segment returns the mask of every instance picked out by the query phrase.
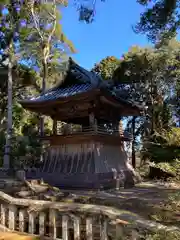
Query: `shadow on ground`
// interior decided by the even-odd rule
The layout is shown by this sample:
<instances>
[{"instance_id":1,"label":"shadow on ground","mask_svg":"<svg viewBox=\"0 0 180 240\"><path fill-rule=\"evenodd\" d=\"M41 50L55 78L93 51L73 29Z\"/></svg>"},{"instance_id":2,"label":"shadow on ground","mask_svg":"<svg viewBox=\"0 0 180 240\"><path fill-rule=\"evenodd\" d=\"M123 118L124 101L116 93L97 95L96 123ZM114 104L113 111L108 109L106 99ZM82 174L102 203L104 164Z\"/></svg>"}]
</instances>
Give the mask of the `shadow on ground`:
<instances>
[{"instance_id":1,"label":"shadow on ground","mask_svg":"<svg viewBox=\"0 0 180 240\"><path fill-rule=\"evenodd\" d=\"M118 191L113 190L93 193L94 192L76 192L77 198L72 201L78 202L89 203L103 205L116 207L116 208L130 212L131 214L135 214L148 220L152 220L169 226L172 225L180 227L180 189L175 189L165 188L165 187L152 184L147 185L149 186L143 185L129 189L122 189ZM179 199L170 200L170 198L176 195L179 194ZM65 202L67 199L64 199Z\"/></svg>"}]
</instances>

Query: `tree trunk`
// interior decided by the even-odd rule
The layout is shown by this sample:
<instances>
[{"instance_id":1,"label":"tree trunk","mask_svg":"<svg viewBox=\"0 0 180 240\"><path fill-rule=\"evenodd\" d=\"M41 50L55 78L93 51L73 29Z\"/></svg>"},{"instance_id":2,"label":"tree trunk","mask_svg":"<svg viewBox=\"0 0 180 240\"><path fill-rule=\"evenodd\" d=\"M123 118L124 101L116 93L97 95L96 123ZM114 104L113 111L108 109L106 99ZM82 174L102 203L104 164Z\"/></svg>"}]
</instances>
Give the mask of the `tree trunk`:
<instances>
[{"instance_id":1,"label":"tree trunk","mask_svg":"<svg viewBox=\"0 0 180 240\"><path fill-rule=\"evenodd\" d=\"M7 113L7 130L6 141L5 150L3 166L4 168L9 169L10 165L10 159L11 147L12 129L12 63L11 52L9 55L8 72L8 96ZM11 50L11 45L10 47L10 52Z\"/></svg>"},{"instance_id":2,"label":"tree trunk","mask_svg":"<svg viewBox=\"0 0 180 240\"><path fill-rule=\"evenodd\" d=\"M46 81L48 72L47 69L47 63L46 58L44 55L44 59L42 63L43 67L43 71L42 86L42 94L44 94L46 89ZM40 136L43 137L44 135L44 118L42 114L40 117ZM44 155L42 150L41 154L40 158L41 160L39 161L43 162L44 160ZM43 143L42 145L42 149L43 149Z\"/></svg>"},{"instance_id":3,"label":"tree trunk","mask_svg":"<svg viewBox=\"0 0 180 240\"><path fill-rule=\"evenodd\" d=\"M136 117L134 116L132 120L132 164L133 168L136 168L136 162L135 147L135 125Z\"/></svg>"},{"instance_id":4,"label":"tree trunk","mask_svg":"<svg viewBox=\"0 0 180 240\"><path fill-rule=\"evenodd\" d=\"M44 93L46 89L46 86L47 72L48 74L47 69L47 63L45 59L43 62L43 72L42 87L42 94ZM42 114L40 117L40 136L43 137L44 135L44 118Z\"/></svg>"},{"instance_id":5,"label":"tree trunk","mask_svg":"<svg viewBox=\"0 0 180 240\"><path fill-rule=\"evenodd\" d=\"M154 88L153 80L151 77L151 130L150 134L152 135L154 132L154 93L155 89Z\"/></svg>"}]
</instances>

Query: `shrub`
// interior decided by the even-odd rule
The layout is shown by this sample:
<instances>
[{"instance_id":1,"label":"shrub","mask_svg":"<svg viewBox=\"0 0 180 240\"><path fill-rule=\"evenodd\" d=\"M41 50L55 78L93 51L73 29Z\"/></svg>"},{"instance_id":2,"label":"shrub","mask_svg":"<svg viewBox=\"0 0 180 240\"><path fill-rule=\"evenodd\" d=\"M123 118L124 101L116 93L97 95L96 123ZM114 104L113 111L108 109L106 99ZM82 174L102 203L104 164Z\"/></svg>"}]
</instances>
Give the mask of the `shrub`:
<instances>
[{"instance_id":1,"label":"shrub","mask_svg":"<svg viewBox=\"0 0 180 240\"><path fill-rule=\"evenodd\" d=\"M161 134L157 133L157 132L153 135L145 142L143 147L142 154L143 159L151 159L149 160L156 163L165 162L173 162L175 158L176 159L180 159L180 128L172 128L171 130L167 131L164 130Z\"/></svg>"}]
</instances>

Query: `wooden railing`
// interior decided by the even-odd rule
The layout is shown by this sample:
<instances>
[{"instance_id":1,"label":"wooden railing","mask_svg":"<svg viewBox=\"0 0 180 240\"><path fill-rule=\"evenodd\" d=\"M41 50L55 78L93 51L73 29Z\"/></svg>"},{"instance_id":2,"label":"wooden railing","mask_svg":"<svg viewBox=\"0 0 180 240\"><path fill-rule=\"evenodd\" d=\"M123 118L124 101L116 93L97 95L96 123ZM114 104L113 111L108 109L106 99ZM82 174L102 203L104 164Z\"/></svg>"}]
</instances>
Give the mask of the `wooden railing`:
<instances>
[{"instance_id":1,"label":"wooden railing","mask_svg":"<svg viewBox=\"0 0 180 240\"><path fill-rule=\"evenodd\" d=\"M44 237L47 239L79 240L84 239L90 240L97 239L108 240L110 235L114 240L117 234L118 239L123 225L128 223L118 219L118 212L112 208L101 206L83 204L69 203L62 203L46 201L41 201L25 199L20 199L14 198L0 191L0 226L10 230L22 232Z\"/></svg>"},{"instance_id":2,"label":"wooden railing","mask_svg":"<svg viewBox=\"0 0 180 240\"><path fill-rule=\"evenodd\" d=\"M77 128L69 126L67 127L61 127L57 128L57 135L64 135L81 134L93 134L106 135L119 136L129 138L131 138L131 134L126 132L122 134L122 133L118 132L120 131L116 129L111 129L105 128L101 126L85 127L79 127Z\"/></svg>"}]
</instances>

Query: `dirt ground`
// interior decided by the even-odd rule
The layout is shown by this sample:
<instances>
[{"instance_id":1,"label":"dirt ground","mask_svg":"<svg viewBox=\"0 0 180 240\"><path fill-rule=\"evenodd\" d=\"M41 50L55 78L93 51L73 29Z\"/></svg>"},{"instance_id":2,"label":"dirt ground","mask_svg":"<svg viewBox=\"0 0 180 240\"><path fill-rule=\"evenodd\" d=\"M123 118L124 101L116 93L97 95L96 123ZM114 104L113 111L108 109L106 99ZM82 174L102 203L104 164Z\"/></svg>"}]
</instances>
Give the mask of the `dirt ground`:
<instances>
[{"instance_id":1,"label":"dirt ground","mask_svg":"<svg viewBox=\"0 0 180 240\"><path fill-rule=\"evenodd\" d=\"M0 232L0 240L38 240L37 238L30 236L26 236L28 235L14 233L6 232Z\"/></svg>"},{"instance_id":2,"label":"dirt ground","mask_svg":"<svg viewBox=\"0 0 180 240\"><path fill-rule=\"evenodd\" d=\"M180 229L180 185L174 184L166 184L158 182L152 181L154 182L144 182L130 189L126 189L122 188L117 191L115 189L111 190L101 191L91 191L65 190L50 188L47 185L43 186L44 190L40 195L38 190L37 192L37 196L33 194L32 196L27 194L32 193L27 187L15 187L14 190L11 187L12 196L17 197L21 195L17 196L17 192L22 191L22 198L29 198L38 199L42 197L47 200L67 202L73 203L74 202L79 203L100 205L111 206L125 212L130 216L134 216L142 221L146 220L150 220L155 223L159 223L169 227L173 226ZM11 195L10 191L7 193Z\"/></svg>"},{"instance_id":3,"label":"dirt ground","mask_svg":"<svg viewBox=\"0 0 180 240\"><path fill-rule=\"evenodd\" d=\"M138 216L147 220L152 220L165 225L170 226L175 226L180 227L180 185L178 186L173 185L168 187L157 183L150 183L146 183L140 184L135 187L131 189L121 189L118 191L115 190L96 192L76 191L76 195L80 197L75 200L77 201L97 204L109 206L113 206L119 209L128 211L129 213L134 214ZM68 200L70 201L70 199L65 199Z\"/></svg>"}]
</instances>

